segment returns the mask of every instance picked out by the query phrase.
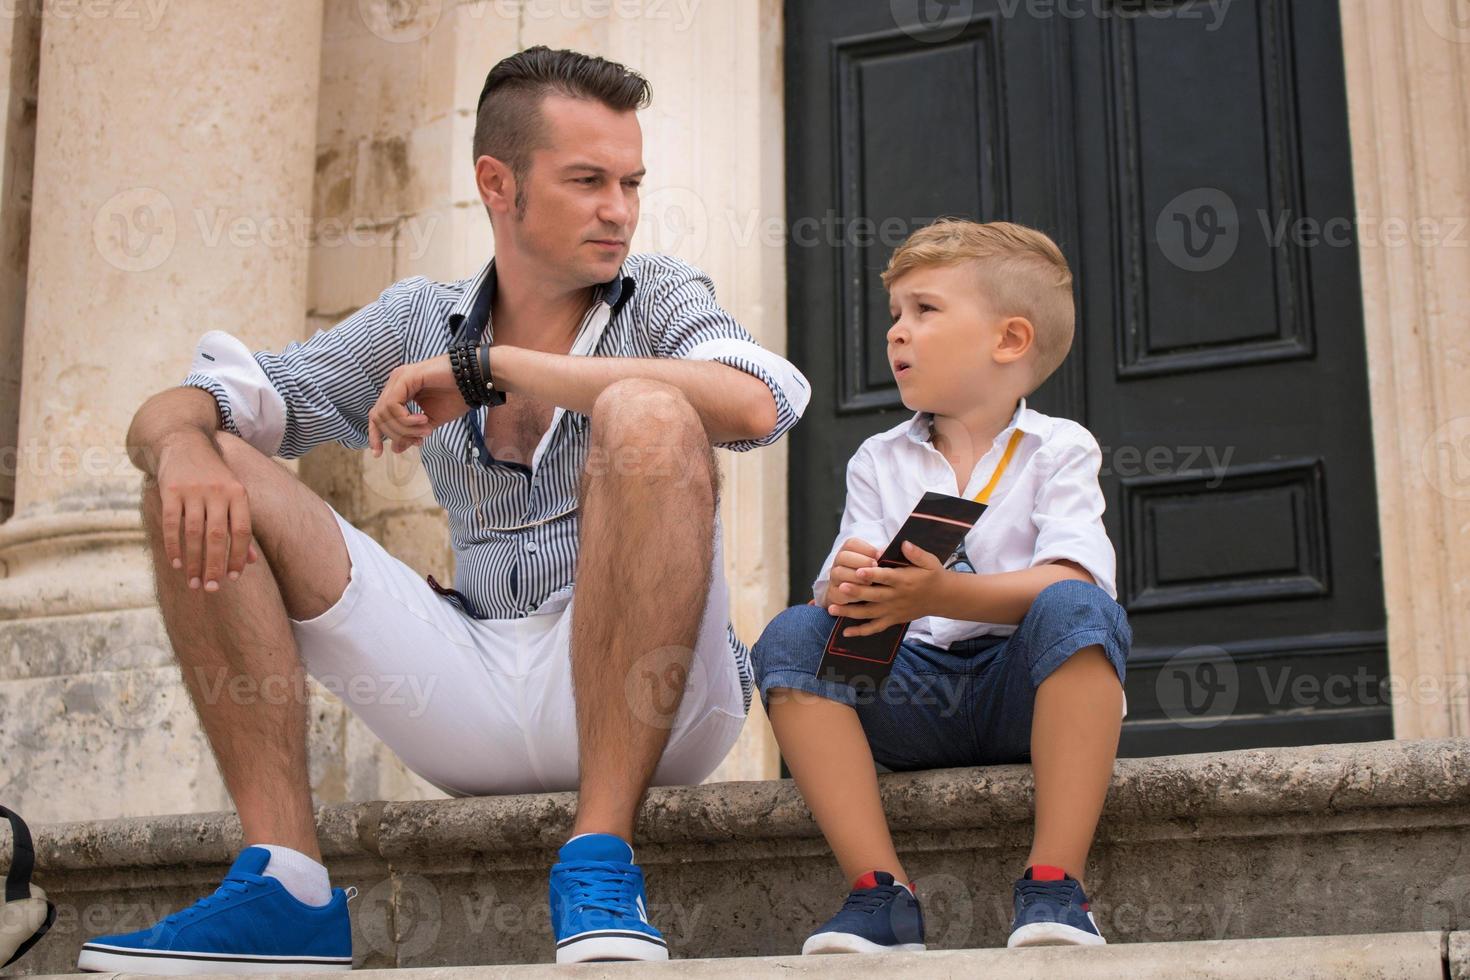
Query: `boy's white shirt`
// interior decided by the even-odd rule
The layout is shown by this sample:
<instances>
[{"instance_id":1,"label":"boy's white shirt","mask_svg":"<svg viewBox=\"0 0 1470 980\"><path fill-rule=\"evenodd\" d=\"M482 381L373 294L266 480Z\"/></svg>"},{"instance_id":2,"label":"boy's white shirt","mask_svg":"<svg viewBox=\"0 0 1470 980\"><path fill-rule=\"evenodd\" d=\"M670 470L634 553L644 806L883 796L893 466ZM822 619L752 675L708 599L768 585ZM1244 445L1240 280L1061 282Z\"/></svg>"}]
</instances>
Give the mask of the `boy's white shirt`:
<instances>
[{"instance_id":1,"label":"boy's white shirt","mask_svg":"<svg viewBox=\"0 0 1470 980\"><path fill-rule=\"evenodd\" d=\"M1016 571L1066 558L1083 566L1109 596L1116 598L1116 556L1101 519L1105 503L1098 480L1102 453L1093 435L1080 424L1030 410L1022 399L1011 421L974 468L961 496L972 498L987 484L1014 430L1025 433L983 516L965 538L964 552L977 575ZM848 464L846 502L840 532L813 586L814 599L822 601L832 564L846 539L859 538L883 551L926 491L957 495L954 469L930 441L930 415L922 413L863 442ZM1017 626L925 617L912 623L906 637L946 649L958 641L986 635L1009 636Z\"/></svg>"}]
</instances>

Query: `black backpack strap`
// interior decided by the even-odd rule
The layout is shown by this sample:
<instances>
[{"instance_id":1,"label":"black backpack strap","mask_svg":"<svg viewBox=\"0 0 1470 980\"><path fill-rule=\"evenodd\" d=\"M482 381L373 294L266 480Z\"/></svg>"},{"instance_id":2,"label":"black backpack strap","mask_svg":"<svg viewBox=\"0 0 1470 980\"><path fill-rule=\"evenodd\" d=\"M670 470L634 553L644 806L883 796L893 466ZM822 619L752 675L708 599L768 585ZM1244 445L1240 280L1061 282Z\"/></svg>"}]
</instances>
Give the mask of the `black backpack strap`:
<instances>
[{"instance_id":1,"label":"black backpack strap","mask_svg":"<svg viewBox=\"0 0 1470 980\"><path fill-rule=\"evenodd\" d=\"M0 805L0 816L9 820L13 840L11 865L5 880L5 903L31 899L30 881L35 863L34 845L28 828L19 815ZM8 967L24 955L46 934L56 921L57 911L56 905L47 899L46 904L46 917L40 928L21 944L0 967Z\"/></svg>"},{"instance_id":2,"label":"black backpack strap","mask_svg":"<svg viewBox=\"0 0 1470 980\"><path fill-rule=\"evenodd\" d=\"M5 902L19 901L30 898L30 882L34 867L35 859L33 843L28 827L18 814L0 804L0 816L8 819L12 830L13 842L13 854L11 864L5 880Z\"/></svg>"}]
</instances>

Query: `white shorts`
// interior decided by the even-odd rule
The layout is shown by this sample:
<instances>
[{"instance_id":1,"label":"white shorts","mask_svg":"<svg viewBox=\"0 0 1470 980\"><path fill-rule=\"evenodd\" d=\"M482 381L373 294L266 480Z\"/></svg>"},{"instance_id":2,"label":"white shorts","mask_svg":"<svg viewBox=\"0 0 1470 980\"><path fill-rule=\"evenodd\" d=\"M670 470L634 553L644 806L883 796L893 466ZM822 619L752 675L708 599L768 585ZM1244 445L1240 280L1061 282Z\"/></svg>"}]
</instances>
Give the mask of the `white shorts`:
<instances>
[{"instance_id":1,"label":"white shorts","mask_svg":"<svg viewBox=\"0 0 1470 980\"><path fill-rule=\"evenodd\" d=\"M320 616L291 624L307 672L339 697L411 770L452 796L471 796L571 790L578 786L578 741L569 654L573 591L555 593L533 616L508 620L477 620L463 612L454 600L436 593L419 574L334 511L351 559L350 580L341 598ZM744 699L728 636L728 592L717 523L711 588L683 697L654 780L654 785L698 784L725 758L745 722Z\"/></svg>"}]
</instances>

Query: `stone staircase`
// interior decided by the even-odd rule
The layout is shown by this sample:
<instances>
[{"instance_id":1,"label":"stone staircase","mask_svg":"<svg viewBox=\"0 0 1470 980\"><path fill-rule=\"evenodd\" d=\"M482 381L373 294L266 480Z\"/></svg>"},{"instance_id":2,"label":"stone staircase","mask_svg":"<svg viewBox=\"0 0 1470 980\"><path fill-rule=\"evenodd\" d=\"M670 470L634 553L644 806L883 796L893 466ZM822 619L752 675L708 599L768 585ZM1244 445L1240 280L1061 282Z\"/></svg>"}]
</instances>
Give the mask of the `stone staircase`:
<instances>
[{"instance_id":1,"label":"stone staircase","mask_svg":"<svg viewBox=\"0 0 1470 980\"><path fill-rule=\"evenodd\" d=\"M322 845L336 884L360 888L352 907L357 968L441 980L501 975L632 976L860 975L897 968L927 976L1112 976L1469 977L1470 913L1470 738L1242 751L1119 761L1087 877L1095 916L1112 945L1104 949L1003 950L1012 881L1029 843L1032 784L1028 767L962 769L882 776L885 807L926 909L931 952L886 965L874 960L790 957L812 925L828 916L846 890L805 807L790 781L728 783L652 790L640 815L638 857L648 879L650 911L679 961L668 965L508 966L545 963L550 948L545 895L547 865L572 824L572 794L325 806L317 812ZM39 881L61 908L54 931L11 971L32 974L69 973L86 936L138 928L212 890L240 846L238 822L218 813L35 826Z\"/></svg>"}]
</instances>

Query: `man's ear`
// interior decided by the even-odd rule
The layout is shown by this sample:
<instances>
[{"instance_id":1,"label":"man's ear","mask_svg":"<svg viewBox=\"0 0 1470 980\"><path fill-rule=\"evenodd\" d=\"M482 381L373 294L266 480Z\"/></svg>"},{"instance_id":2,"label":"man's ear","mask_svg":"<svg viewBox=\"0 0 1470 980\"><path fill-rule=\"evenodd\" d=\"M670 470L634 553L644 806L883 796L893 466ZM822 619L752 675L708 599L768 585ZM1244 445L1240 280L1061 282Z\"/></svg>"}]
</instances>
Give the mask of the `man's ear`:
<instances>
[{"instance_id":1,"label":"man's ear","mask_svg":"<svg viewBox=\"0 0 1470 980\"><path fill-rule=\"evenodd\" d=\"M516 193L515 177L509 166L492 156L484 155L475 160L475 170L477 189L483 202L493 217L495 213L508 214L514 210Z\"/></svg>"},{"instance_id":2,"label":"man's ear","mask_svg":"<svg viewBox=\"0 0 1470 980\"><path fill-rule=\"evenodd\" d=\"M1028 353L1034 344L1036 330L1030 320L1024 317L1014 316L1007 318L1002 322L994 353L994 357L997 363L1005 364L1017 362Z\"/></svg>"}]
</instances>

